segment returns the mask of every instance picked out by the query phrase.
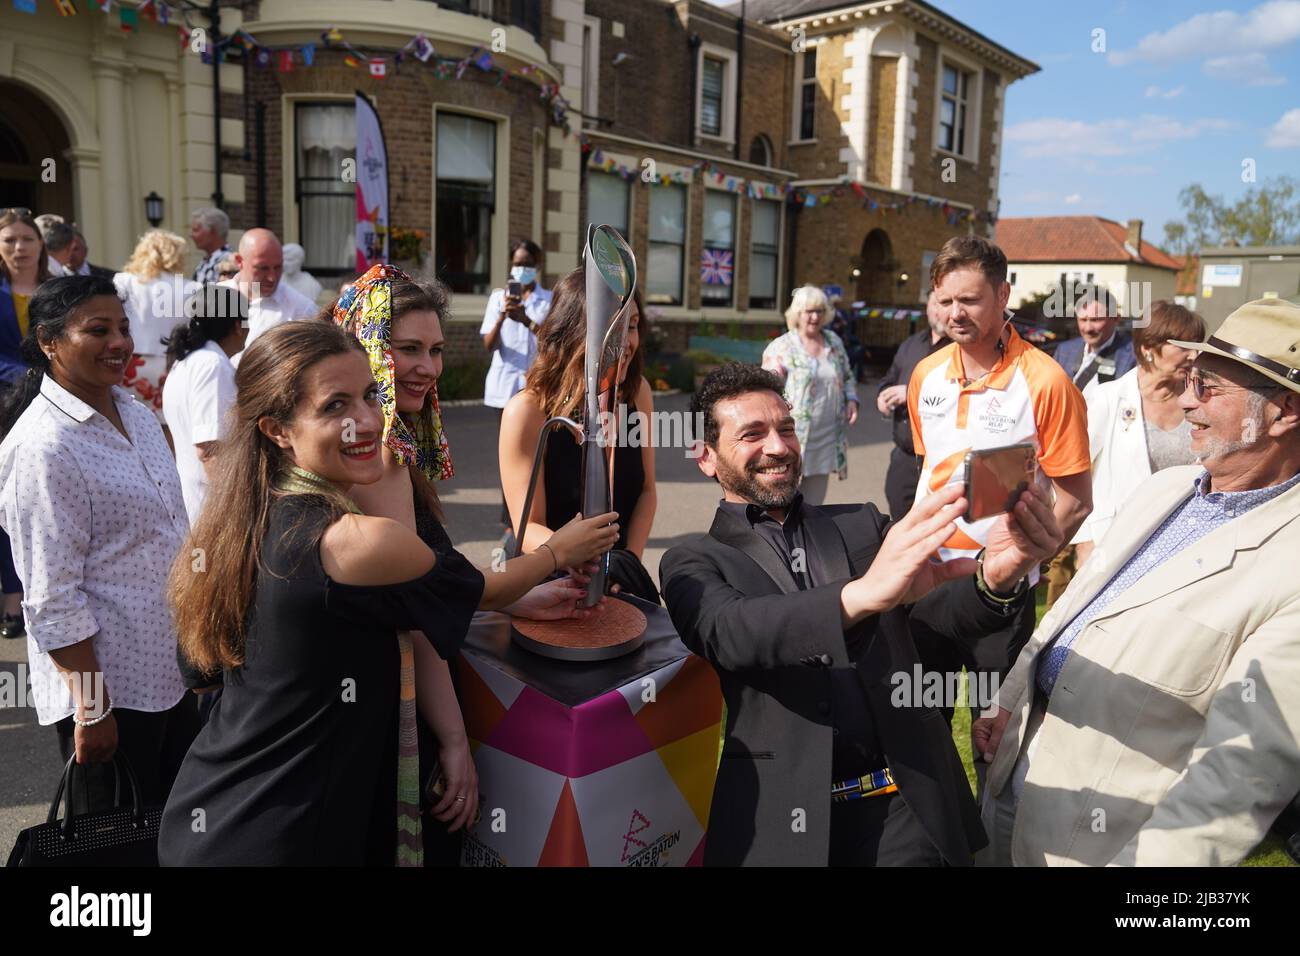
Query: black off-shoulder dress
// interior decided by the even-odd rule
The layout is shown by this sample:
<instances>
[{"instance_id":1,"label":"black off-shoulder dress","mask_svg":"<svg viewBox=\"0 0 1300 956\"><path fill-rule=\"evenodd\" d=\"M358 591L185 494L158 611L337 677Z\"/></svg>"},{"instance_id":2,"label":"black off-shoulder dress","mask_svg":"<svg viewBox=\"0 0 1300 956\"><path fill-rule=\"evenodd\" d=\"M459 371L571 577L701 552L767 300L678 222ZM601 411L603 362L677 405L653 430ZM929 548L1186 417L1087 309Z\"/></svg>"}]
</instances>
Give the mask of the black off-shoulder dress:
<instances>
[{"instance_id":1,"label":"black off-shoulder dress","mask_svg":"<svg viewBox=\"0 0 1300 956\"><path fill-rule=\"evenodd\" d=\"M293 494L273 502L247 637L246 663L225 673L225 692L185 759L163 813L158 855L162 865L393 865L396 845L397 744L399 689L398 630L422 630L442 657L451 658L463 641L483 590L483 576L454 549L440 550L435 568L418 580L385 587L345 586L329 579L320 563L319 542L332 517L323 497Z\"/></svg>"}]
</instances>

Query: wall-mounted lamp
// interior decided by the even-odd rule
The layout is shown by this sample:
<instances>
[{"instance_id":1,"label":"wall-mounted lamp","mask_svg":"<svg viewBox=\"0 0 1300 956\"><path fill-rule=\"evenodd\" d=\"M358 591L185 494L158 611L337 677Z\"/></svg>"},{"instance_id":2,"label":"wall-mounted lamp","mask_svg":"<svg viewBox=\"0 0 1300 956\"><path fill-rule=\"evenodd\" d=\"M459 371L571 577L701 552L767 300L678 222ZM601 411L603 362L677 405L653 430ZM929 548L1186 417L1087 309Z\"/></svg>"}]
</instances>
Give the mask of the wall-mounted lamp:
<instances>
[{"instance_id":1,"label":"wall-mounted lamp","mask_svg":"<svg viewBox=\"0 0 1300 956\"><path fill-rule=\"evenodd\" d=\"M145 204L146 220L155 228L159 226L163 220L164 216L164 199L151 190L144 200Z\"/></svg>"},{"instance_id":2,"label":"wall-mounted lamp","mask_svg":"<svg viewBox=\"0 0 1300 956\"><path fill-rule=\"evenodd\" d=\"M909 274L905 272L899 274L898 279L898 285L902 286L906 284L909 280Z\"/></svg>"},{"instance_id":3,"label":"wall-mounted lamp","mask_svg":"<svg viewBox=\"0 0 1300 956\"><path fill-rule=\"evenodd\" d=\"M861 276L861 269L856 267L852 271L852 276L856 278Z\"/></svg>"}]
</instances>

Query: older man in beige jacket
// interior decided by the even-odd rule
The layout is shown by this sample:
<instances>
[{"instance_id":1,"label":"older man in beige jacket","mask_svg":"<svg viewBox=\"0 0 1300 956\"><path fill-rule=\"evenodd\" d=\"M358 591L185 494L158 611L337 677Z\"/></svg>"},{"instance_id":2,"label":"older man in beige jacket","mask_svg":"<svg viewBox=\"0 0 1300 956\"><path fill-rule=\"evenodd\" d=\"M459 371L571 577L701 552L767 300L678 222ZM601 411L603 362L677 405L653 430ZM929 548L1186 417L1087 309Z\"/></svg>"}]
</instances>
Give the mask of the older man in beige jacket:
<instances>
[{"instance_id":1,"label":"older man in beige jacket","mask_svg":"<svg viewBox=\"0 0 1300 956\"><path fill-rule=\"evenodd\" d=\"M1000 689L998 715L975 722L976 747L991 760L982 814L991 839L985 861L1005 865L1233 865L1249 853L1300 787L1300 346L1300 308L1277 299L1248 302L1204 343L1174 343L1200 350L1181 400L1200 464L1161 471L1138 489L1060 600L1043 620Z\"/></svg>"}]
</instances>

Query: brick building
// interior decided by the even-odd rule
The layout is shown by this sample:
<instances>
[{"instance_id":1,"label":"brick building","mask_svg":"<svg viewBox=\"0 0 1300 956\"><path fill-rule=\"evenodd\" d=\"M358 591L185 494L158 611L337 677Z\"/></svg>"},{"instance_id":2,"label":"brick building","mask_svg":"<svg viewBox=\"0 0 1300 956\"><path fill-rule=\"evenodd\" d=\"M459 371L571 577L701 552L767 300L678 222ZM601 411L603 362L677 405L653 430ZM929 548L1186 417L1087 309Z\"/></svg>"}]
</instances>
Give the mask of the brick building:
<instances>
[{"instance_id":1,"label":"brick building","mask_svg":"<svg viewBox=\"0 0 1300 956\"><path fill-rule=\"evenodd\" d=\"M542 245L547 285L577 266L587 221L609 222L626 234L637 256L644 289L671 344L679 348L700 321L759 335L782 327L781 312L797 284L840 285L848 303L917 307L924 297L929 259L954 232L991 229L996 216L1003 97L1008 84L1038 68L921 0L857 3L828 0L747 0L724 8L694 0L221 0L221 34L245 31L249 41L227 46L216 68L174 38L180 24L143 20L129 36L95 9L73 19L0 12L9 28L0 48L0 80L46 108L74 174L48 204L88 225L91 242L115 265L144 226L139 197L153 189L167 200L163 227L186 233L189 211L219 193L237 231L262 224L307 248L308 267L330 288L349 276L354 210L352 187L337 172L355 150L353 94L360 89L375 103L388 144L391 227L426 233L419 268L448 280L456 295L448 358L481 353L476 331L490 290L505 283L509 239L526 235ZM93 50L81 81L73 58L59 60L66 82L44 69L39 51L80 45ZM890 343L907 333L908 323L867 319L869 338ZM434 69L490 50L490 69ZM421 34L437 55L421 63L409 44ZM212 77L220 77L220 124L214 123ZM23 126L8 107L0 106L0 123ZM382 78L366 69L369 56L387 64Z\"/></svg>"}]
</instances>

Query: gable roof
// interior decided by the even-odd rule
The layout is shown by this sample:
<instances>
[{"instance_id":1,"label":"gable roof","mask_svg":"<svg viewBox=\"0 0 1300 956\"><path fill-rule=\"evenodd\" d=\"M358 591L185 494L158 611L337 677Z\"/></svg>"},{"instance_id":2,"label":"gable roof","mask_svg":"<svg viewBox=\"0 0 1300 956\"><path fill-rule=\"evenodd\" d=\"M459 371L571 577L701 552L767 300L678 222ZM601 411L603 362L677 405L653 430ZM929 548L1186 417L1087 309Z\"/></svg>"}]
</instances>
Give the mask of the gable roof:
<instances>
[{"instance_id":1,"label":"gable roof","mask_svg":"<svg viewBox=\"0 0 1300 956\"><path fill-rule=\"evenodd\" d=\"M1130 263L1177 271L1180 267L1180 262L1143 238L1138 256L1126 246L1126 225L1114 221L1094 216L1059 216L1051 217L999 218L996 228L996 240L1010 263Z\"/></svg>"}]
</instances>

